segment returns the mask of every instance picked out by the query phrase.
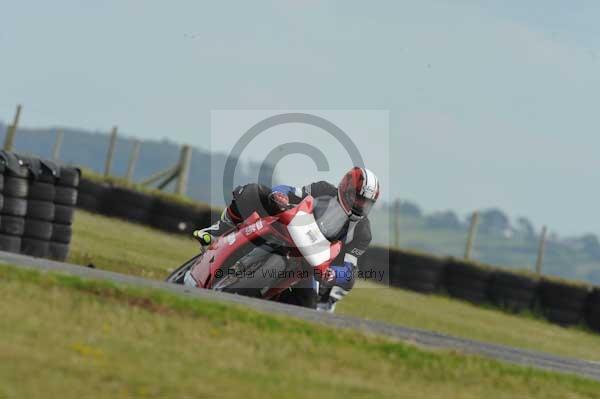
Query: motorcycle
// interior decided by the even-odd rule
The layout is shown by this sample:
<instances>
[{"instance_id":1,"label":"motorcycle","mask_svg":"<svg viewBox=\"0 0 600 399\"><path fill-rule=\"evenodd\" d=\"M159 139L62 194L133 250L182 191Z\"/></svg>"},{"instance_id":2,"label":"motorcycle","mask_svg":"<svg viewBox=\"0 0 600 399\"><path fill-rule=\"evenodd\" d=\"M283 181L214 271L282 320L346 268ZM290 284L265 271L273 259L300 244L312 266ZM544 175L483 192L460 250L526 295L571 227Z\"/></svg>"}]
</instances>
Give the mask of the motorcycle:
<instances>
[{"instance_id":1,"label":"motorcycle","mask_svg":"<svg viewBox=\"0 0 600 399\"><path fill-rule=\"evenodd\" d=\"M318 299L319 285L331 277L328 272L330 266L341 250L342 244L337 238L347 219L342 210L336 207L337 201L307 196L299 203L274 216L260 217L256 211L234 229L213 241L203 252L186 262L171 273L165 281L197 288L209 289L315 308Z\"/></svg>"}]
</instances>

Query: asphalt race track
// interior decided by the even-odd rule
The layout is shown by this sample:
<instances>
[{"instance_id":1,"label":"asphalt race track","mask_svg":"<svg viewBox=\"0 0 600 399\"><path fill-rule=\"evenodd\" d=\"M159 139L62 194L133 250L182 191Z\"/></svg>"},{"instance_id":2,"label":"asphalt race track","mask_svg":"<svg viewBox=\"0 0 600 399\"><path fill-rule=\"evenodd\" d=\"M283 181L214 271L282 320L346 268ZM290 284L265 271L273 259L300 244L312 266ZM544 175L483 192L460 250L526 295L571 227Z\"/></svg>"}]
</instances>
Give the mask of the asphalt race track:
<instances>
[{"instance_id":1,"label":"asphalt race track","mask_svg":"<svg viewBox=\"0 0 600 399\"><path fill-rule=\"evenodd\" d=\"M560 372L574 374L600 381L600 363L563 357L498 345L479 342L426 331L346 316L320 313L309 309L223 293L204 290L192 290L184 287L148 279L36 258L0 251L0 262L25 268L55 272L78 276L85 279L104 280L130 285L147 287L164 290L184 296L244 305L259 311L286 315L338 328L350 329L368 334L374 334L410 342L428 348L457 350L461 352L479 355L511 363Z\"/></svg>"}]
</instances>

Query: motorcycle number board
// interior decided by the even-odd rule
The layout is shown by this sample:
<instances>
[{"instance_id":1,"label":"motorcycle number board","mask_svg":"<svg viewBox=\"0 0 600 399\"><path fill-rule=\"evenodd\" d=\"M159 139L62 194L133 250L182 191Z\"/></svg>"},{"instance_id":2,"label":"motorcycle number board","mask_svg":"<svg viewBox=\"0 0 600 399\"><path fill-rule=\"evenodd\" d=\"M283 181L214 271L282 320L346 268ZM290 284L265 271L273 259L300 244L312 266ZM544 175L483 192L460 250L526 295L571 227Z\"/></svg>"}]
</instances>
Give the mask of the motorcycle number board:
<instances>
[{"instance_id":1,"label":"motorcycle number board","mask_svg":"<svg viewBox=\"0 0 600 399\"><path fill-rule=\"evenodd\" d=\"M313 215L305 212L298 212L287 226L290 235L300 252L311 266L315 267L330 260L330 247L331 243L327 239L321 232Z\"/></svg>"}]
</instances>

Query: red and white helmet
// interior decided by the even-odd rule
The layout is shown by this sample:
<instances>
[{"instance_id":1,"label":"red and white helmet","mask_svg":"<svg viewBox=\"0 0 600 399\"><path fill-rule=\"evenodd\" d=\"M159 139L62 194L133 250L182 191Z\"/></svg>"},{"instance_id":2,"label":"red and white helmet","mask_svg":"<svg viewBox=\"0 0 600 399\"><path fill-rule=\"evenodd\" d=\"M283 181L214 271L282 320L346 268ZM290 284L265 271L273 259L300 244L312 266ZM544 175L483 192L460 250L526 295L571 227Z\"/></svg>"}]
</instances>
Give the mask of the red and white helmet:
<instances>
[{"instance_id":1,"label":"red and white helmet","mask_svg":"<svg viewBox=\"0 0 600 399\"><path fill-rule=\"evenodd\" d=\"M338 186L338 200L343 209L349 216L353 216L360 219L368 215L369 212L379 196L379 181L375 174L369 170L365 168L354 167L344 175Z\"/></svg>"}]
</instances>

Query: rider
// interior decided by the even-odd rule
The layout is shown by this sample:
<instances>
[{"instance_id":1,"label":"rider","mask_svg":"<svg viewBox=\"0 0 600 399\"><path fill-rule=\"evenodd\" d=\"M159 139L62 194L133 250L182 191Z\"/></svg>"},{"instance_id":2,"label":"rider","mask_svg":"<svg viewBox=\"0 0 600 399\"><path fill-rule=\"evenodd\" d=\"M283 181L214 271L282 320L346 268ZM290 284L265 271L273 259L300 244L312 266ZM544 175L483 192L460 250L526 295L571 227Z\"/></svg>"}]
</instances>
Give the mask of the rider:
<instances>
[{"instance_id":1,"label":"rider","mask_svg":"<svg viewBox=\"0 0 600 399\"><path fill-rule=\"evenodd\" d=\"M213 237L218 237L231 230L255 211L262 217L276 214L288 208L290 203L298 203L309 194L315 198L328 197L340 206L348 217L345 227L341 232L339 239L343 241L344 247L331 266L326 279L319 288L317 309L332 312L337 302L347 295L354 285L358 259L367 249L371 240L370 222L367 216L371 208L379 196L379 182L374 173L365 168L354 167L344 175L337 187L325 181L319 181L300 188L284 185L275 186L271 189L255 183L237 187L233 192L233 198L229 206L223 211L220 220L211 226L193 233L194 237L203 245L209 245ZM297 299L294 303L303 305Z\"/></svg>"}]
</instances>

